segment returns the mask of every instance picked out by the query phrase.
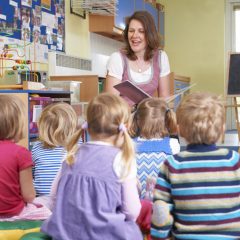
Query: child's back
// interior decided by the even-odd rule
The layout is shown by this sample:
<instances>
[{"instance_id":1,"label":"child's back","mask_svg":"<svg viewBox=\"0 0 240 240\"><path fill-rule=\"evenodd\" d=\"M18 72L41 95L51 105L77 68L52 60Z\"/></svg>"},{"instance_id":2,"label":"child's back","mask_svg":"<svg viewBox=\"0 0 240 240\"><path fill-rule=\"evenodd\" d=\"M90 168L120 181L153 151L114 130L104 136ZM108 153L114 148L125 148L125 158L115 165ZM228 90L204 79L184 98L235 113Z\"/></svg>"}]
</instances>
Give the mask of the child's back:
<instances>
[{"instance_id":1,"label":"child's back","mask_svg":"<svg viewBox=\"0 0 240 240\"><path fill-rule=\"evenodd\" d=\"M52 213L44 206L36 206L33 202L35 195L32 176L32 168L33 164L30 152L25 148L17 144L25 135L25 121L26 110L20 98L11 94L10 96L3 94L5 95L0 95L0 161L0 177L1 175L0 184L0 221L11 221L23 219L31 220L32 219L45 219Z\"/></svg>"},{"instance_id":2,"label":"child's back","mask_svg":"<svg viewBox=\"0 0 240 240\"><path fill-rule=\"evenodd\" d=\"M136 184L136 166L132 158L133 148L131 141L123 124L127 122L129 112L126 103L118 97L110 94L101 94L92 100L89 104L87 112L88 126L88 130L91 137L91 141L82 145L78 149L76 145L77 140L81 133L79 130L69 144L67 160L63 164L58 188L55 208L50 219L43 224L42 231L48 234L55 239L67 239L100 240L104 239L141 240L142 236L134 220L137 218L141 206L138 198Z\"/></svg>"},{"instance_id":3,"label":"child's back","mask_svg":"<svg viewBox=\"0 0 240 240\"><path fill-rule=\"evenodd\" d=\"M133 118L131 129L131 134L135 137L134 141L136 145L137 174L139 180L141 185L141 198L145 198L152 199L152 191L154 187L156 178L157 178L160 166L165 158L169 155L175 154L180 151L180 144L176 138L171 138L170 135L176 133L177 129L175 113L169 109L165 101L161 99L157 98L151 98L145 99L139 103Z\"/></svg>"},{"instance_id":4,"label":"child's back","mask_svg":"<svg viewBox=\"0 0 240 240\"><path fill-rule=\"evenodd\" d=\"M238 153L227 149L218 148L215 144L224 132L224 128L225 114L224 107L218 99L212 95L201 93L195 93L186 98L180 105L177 111L177 117L181 136L184 137L189 144L186 150L168 158L161 167L154 195L154 208L152 222L153 227L151 233L154 239L164 239L171 235L169 230L172 228L172 234L178 239L196 239L200 240L211 239L238 239L240 235L240 190L239 186L240 172L240 162ZM169 204L170 214L168 222L160 223L157 220L158 215L157 208L165 203Z\"/></svg>"},{"instance_id":5,"label":"child's back","mask_svg":"<svg viewBox=\"0 0 240 240\"><path fill-rule=\"evenodd\" d=\"M66 153L65 147L70 138L76 130L77 124L77 116L73 108L69 104L65 103L55 103L47 106L43 111L40 117L38 122L39 136L40 141L37 141L34 145L32 149L32 153L33 159L35 165L33 169L34 184L37 196L47 195L50 194L51 186L55 177L61 166L63 160Z\"/></svg>"}]
</instances>

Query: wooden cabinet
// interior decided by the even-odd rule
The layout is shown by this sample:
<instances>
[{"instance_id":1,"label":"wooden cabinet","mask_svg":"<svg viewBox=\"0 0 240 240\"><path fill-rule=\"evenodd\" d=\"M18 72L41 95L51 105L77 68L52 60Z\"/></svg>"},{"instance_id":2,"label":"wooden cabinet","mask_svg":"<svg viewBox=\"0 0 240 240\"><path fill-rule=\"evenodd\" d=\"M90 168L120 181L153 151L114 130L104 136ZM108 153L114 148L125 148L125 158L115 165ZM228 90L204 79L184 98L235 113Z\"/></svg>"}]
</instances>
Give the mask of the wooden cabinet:
<instances>
[{"instance_id":1,"label":"wooden cabinet","mask_svg":"<svg viewBox=\"0 0 240 240\"><path fill-rule=\"evenodd\" d=\"M141 10L145 10L149 12L153 16L156 27L160 35L160 44L163 48L164 40L164 6L158 3L153 3L153 1L147 0L119 0L117 7L117 12L115 16L108 16L93 14L89 14L89 31L117 40L121 41L123 40L122 36L122 32L125 27L125 19L136 11Z\"/></svg>"},{"instance_id":2,"label":"wooden cabinet","mask_svg":"<svg viewBox=\"0 0 240 240\"><path fill-rule=\"evenodd\" d=\"M65 75L67 76L62 75L60 76L50 76L50 81L77 81L81 82L80 87L80 102L88 102L99 93L99 87L98 76L96 75Z\"/></svg>"},{"instance_id":3,"label":"wooden cabinet","mask_svg":"<svg viewBox=\"0 0 240 240\"><path fill-rule=\"evenodd\" d=\"M11 94L15 95L20 98L23 102L27 109L28 115L26 115L26 119L25 123L26 125L24 129L27 129L26 136L25 138L21 140L18 144L19 144L29 149L30 149L32 141L34 141L38 136L37 131L31 132L30 128L32 128L30 126L32 123L33 114L31 101L35 100L42 98L51 99L51 103L59 101L70 102L70 94L72 94L68 91L48 91L28 90L0 90L0 94Z\"/></svg>"}]
</instances>

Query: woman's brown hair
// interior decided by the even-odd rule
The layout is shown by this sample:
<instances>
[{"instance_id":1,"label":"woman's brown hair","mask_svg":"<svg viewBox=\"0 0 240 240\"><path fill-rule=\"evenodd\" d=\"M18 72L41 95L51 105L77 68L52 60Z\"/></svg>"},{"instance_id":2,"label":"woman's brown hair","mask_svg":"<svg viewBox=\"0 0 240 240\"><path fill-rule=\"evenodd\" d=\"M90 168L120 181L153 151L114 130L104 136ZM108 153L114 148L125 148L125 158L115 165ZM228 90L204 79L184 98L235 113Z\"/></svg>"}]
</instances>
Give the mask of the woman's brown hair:
<instances>
[{"instance_id":1,"label":"woman's brown hair","mask_svg":"<svg viewBox=\"0 0 240 240\"><path fill-rule=\"evenodd\" d=\"M146 41L147 45L144 57L145 62L146 61L150 60L153 56L154 55L154 51L158 49L160 40L159 37L155 24L154 20L152 16L149 12L145 11L136 11L131 16L126 19L126 26L123 32L123 37L126 45L123 51L124 51L127 56L130 60L136 60L137 58L135 54L131 48L128 39L128 34L130 22L133 20L136 20L142 23L144 29Z\"/></svg>"}]
</instances>

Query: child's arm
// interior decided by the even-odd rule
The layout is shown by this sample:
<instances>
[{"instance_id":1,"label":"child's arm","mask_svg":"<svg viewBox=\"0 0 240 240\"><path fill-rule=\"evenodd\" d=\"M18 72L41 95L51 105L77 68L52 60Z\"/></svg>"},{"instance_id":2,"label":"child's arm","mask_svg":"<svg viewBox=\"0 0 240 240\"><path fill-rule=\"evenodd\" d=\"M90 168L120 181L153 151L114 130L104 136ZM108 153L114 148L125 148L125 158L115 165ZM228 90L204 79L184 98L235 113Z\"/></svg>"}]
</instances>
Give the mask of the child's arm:
<instances>
[{"instance_id":1,"label":"child's arm","mask_svg":"<svg viewBox=\"0 0 240 240\"><path fill-rule=\"evenodd\" d=\"M36 194L35 191L33 184L32 171L32 167L27 167L29 168L24 169L19 172L19 178L20 182L21 194L23 198L24 201L28 203L28 202L32 202L34 199Z\"/></svg>"},{"instance_id":2,"label":"child's arm","mask_svg":"<svg viewBox=\"0 0 240 240\"><path fill-rule=\"evenodd\" d=\"M138 193L137 186L137 182L136 178L126 179L122 184L123 190L123 205L122 212L126 215L126 219L135 221L139 215L141 209L141 205Z\"/></svg>"},{"instance_id":3,"label":"child's arm","mask_svg":"<svg viewBox=\"0 0 240 240\"><path fill-rule=\"evenodd\" d=\"M131 220L136 220L139 214L141 209L141 205L138 192L137 185L137 176L136 178L137 172L136 162L134 158L132 161L133 161L127 175L124 179L120 180L122 185L122 201L123 205L121 211L126 215L126 219ZM114 171L119 178L120 179L122 178L121 177L125 175L124 173L126 170L124 161L122 159L122 152L118 153L114 161L113 166Z\"/></svg>"},{"instance_id":4,"label":"child's arm","mask_svg":"<svg viewBox=\"0 0 240 240\"><path fill-rule=\"evenodd\" d=\"M167 176L169 176L168 168L166 164L165 164L167 160L166 159L162 165L161 164L160 170L154 191L153 210L152 214L151 235L152 239L156 240L161 239L169 239L173 222L173 218L171 212L173 205L172 199L171 196L171 185L169 180Z\"/></svg>"}]
</instances>

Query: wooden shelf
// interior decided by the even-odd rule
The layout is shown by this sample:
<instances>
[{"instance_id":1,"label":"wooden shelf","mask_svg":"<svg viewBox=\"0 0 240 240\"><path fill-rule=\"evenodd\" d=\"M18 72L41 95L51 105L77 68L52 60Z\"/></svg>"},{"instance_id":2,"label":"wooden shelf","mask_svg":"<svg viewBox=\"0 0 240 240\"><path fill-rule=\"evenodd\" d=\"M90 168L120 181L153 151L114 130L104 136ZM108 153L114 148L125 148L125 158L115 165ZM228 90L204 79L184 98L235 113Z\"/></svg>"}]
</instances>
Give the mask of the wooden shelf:
<instances>
[{"instance_id":1,"label":"wooden shelf","mask_svg":"<svg viewBox=\"0 0 240 240\"><path fill-rule=\"evenodd\" d=\"M106 16L93 14L89 14L89 31L95 33L100 34L100 35L114 39L114 40L123 41L123 38L122 34L123 30L114 26L114 16Z\"/></svg>"},{"instance_id":2,"label":"wooden shelf","mask_svg":"<svg viewBox=\"0 0 240 240\"><path fill-rule=\"evenodd\" d=\"M23 89L23 85L0 85L0 89Z\"/></svg>"}]
</instances>

